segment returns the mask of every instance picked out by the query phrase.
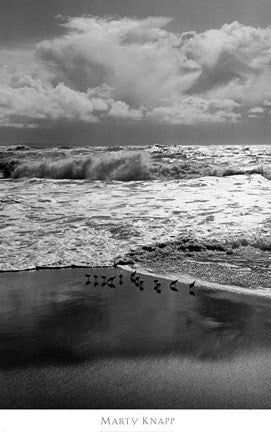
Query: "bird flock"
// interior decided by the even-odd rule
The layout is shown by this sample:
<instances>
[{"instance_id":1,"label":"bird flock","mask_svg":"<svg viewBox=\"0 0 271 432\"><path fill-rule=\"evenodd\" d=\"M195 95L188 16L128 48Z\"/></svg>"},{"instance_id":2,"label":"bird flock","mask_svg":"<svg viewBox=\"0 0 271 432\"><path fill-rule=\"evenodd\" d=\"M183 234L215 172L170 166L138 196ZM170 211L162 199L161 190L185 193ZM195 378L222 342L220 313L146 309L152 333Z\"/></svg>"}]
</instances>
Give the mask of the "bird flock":
<instances>
[{"instance_id":1,"label":"bird flock","mask_svg":"<svg viewBox=\"0 0 271 432\"><path fill-rule=\"evenodd\" d=\"M119 285L123 285L123 275L119 274L118 276L113 276L108 278L104 275L101 276L102 281L101 284L102 287L116 288L115 282L119 284ZM140 291L144 291L144 282L137 273L135 270L130 276L130 280ZM161 289L161 282L157 279L153 280L154 285L153 289L157 294L161 294L162 290ZM176 286L178 282L178 279L170 282L169 289L174 292L179 292ZM189 295L195 296L194 288L196 280L194 280L189 286ZM98 280L99 276L94 274L93 277L93 287L97 287L99 284ZM90 279L91 275L87 273L84 275L88 278L85 284L86 285L92 284Z\"/></svg>"}]
</instances>

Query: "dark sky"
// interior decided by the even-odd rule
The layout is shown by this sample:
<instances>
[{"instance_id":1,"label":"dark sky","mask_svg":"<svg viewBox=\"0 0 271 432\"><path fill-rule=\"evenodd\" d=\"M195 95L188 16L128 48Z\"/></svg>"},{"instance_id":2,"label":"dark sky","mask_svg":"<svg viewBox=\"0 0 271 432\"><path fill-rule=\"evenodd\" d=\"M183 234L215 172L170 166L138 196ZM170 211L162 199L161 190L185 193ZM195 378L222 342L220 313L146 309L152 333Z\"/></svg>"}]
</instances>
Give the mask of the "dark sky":
<instances>
[{"instance_id":1,"label":"dark sky","mask_svg":"<svg viewBox=\"0 0 271 432\"><path fill-rule=\"evenodd\" d=\"M255 27L265 27L270 24L271 10L271 0L150 0L23 0L0 0L0 39L2 44L15 44L25 41L42 39L59 33L59 28L54 18L58 14L69 16L79 16L86 14L101 16L107 15L118 16L146 17L151 16L167 16L175 18L172 27L180 32L192 30L203 31L209 28L216 28L236 20L245 25L251 25Z\"/></svg>"},{"instance_id":2,"label":"dark sky","mask_svg":"<svg viewBox=\"0 0 271 432\"><path fill-rule=\"evenodd\" d=\"M101 16L110 15L143 17L152 16L167 16L174 17L173 26L181 32L191 30L203 31L209 28L219 27L224 24L237 20L243 24L264 27L270 24L271 4L270 0L170 0L45 0L0 0L0 39L2 44L18 43L22 41L37 40L59 33L59 28L53 17L59 14L70 16L79 16L83 14L88 14Z\"/></svg>"},{"instance_id":3,"label":"dark sky","mask_svg":"<svg viewBox=\"0 0 271 432\"><path fill-rule=\"evenodd\" d=\"M169 31L181 33L192 30L203 32L211 28L219 28L224 24L237 20L242 24L256 27L265 27L270 24L271 10L271 0L117 0L0 0L0 44L1 48L11 49L29 45L45 39L50 39L64 32L55 18L59 14L73 17L88 14L96 16L112 16L145 18L149 16L162 16L173 17L173 21L166 27ZM249 124L245 123L232 125L210 125L196 126L168 125L164 126L145 123L139 126L128 122L105 122L101 125L97 124L84 125L75 123L54 125L53 127L42 127L35 129L29 129L9 127L0 127L1 143L24 142L52 142L72 144L109 144L118 145L131 143L136 144L150 144L154 142L204 143L265 143L269 142L270 128L270 122L251 119Z\"/></svg>"}]
</instances>

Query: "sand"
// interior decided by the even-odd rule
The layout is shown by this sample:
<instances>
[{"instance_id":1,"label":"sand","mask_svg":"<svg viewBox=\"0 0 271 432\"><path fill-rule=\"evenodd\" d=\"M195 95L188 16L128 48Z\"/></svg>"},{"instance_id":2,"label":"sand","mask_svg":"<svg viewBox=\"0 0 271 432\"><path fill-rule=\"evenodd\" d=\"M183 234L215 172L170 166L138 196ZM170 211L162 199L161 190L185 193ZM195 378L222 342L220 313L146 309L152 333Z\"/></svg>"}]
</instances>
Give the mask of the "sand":
<instances>
[{"instance_id":1,"label":"sand","mask_svg":"<svg viewBox=\"0 0 271 432\"><path fill-rule=\"evenodd\" d=\"M270 315L271 299L267 293L230 287L226 289L216 284L205 285L196 280L193 293L189 293L190 276L184 276L181 283L176 284L178 291L171 291L169 278L145 274L135 283L131 281L132 269L118 268L96 269L75 268L0 274L1 299L0 304L0 326L1 334L0 357L1 408L177 408L271 408L271 378L269 373L271 356L271 324ZM161 294L154 289L156 278L160 284ZM144 281L141 292L139 280Z\"/></svg>"}]
</instances>

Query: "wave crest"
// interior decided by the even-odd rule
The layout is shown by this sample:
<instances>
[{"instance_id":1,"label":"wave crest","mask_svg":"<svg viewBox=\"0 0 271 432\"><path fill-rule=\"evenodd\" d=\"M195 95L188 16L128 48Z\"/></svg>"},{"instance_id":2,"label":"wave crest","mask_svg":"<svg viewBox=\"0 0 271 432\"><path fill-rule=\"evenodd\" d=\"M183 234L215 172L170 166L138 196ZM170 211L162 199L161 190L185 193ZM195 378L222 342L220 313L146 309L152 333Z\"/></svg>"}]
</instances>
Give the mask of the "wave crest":
<instances>
[{"instance_id":1,"label":"wave crest","mask_svg":"<svg viewBox=\"0 0 271 432\"><path fill-rule=\"evenodd\" d=\"M40 178L85 180L83 179L108 181L113 180L126 181L163 180L171 180L190 179L202 177L224 177L240 175L250 175L257 174L271 181L271 170L270 166L257 165L252 167L244 166L220 166L215 163L193 157L188 158L183 155L175 154L174 158L170 156L151 154L145 151L122 151L119 147L117 152L113 151L102 154L97 154L72 155L59 150L51 152L45 156L44 153L30 152L14 159L14 155L8 158L4 158L0 165L0 171L5 178Z\"/></svg>"},{"instance_id":2,"label":"wave crest","mask_svg":"<svg viewBox=\"0 0 271 432\"><path fill-rule=\"evenodd\" d=\"M147 163L143 161L143 156L139 153L135 154L128 154L99 157L96 156L78 159L68 158L57 160L48 159L40 161L27 161L11 160L0 165L0 169L2 170L4 177L9 178L23 178L21 177L32 178L71 179L77 179L104 180L102 181L111 180L129 181L136 180L144 180L151 179L148 170Z\"/></svg>"}]
</instances>

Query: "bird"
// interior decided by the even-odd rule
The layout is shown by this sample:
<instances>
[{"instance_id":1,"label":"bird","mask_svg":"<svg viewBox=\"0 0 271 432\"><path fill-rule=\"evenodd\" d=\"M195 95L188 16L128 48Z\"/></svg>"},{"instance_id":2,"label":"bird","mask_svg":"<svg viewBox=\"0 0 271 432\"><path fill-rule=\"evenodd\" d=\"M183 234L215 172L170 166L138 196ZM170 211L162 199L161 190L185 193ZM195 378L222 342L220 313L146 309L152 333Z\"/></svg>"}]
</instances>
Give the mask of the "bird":
<instances>
[{"instance_id":1,"label":"bird","mask_svg":"<svg viewBox=\"0 0 271 432\"><path fill-rule=\"evenodd\" d=\"M189 285L189 294L195 296L195 294L193 290L192 289L194 286L196 281L194 281L190 284Z\"/></svg>"},{"instance_id":2,"label":"bird","mask_svg":"<svg viewBox=\"0 0 271 432\"><path fill-rule=\"evenodd\" d=\"M160 291L162 290L158 289L155 291L159 294L162 292Z\"/></svg>"},{"instance_id":3,"label":"bird","mask_svg":"<svg viewBox=\"0 0 271 432\"><path fill-rule=\"evenodd\" d=\"M161 283L157 281L154 287L154 290L158 292L159 289L161 285Z\"/></svg>"},{"instance_id":4,"label":"bird","mask_svg":"<svg viewBox=\"0 0 271 432\"><path fill-rule=\"evenodd\" d=\"M173 291L177 291L178 293L177 287L176 289L176 285L178 281L178 279L173 281L170 283L170 289Z\"/></svg>"},{"instance_id":5,"label":"bird","mask_svg":"<svg viewBox=\"0 0 271 432\"><path fill-rule=\"evenodd\" d=\"M123 276L121 273L119 276L119 284L122 285L123 283Z\"/></svg>"},{"instance_id":6,"label":"bird","mask_svg":"<svg viewBox=\"0 0 271 432\"><path fill-rule=\"evenodd\" d=\"M89 274L85 274L86 278L87 276L87 280L85 284L85 285L89 285L91 283L89 279L91 275Z\"/></svg>"},{"instance_id":7,"label":"bird","mask_svg":"<svg viewBox=\"0 0 271 432\"><path fill-rule=\"evenodd\" d=\"M132 273L130 277L131 282L135 282L136 271Z\"/></svg>"},{"instance_id":8,"label":"bird","mask_svg":"<svg viewBox=\"0 0 271 432\"><path fill-rule=\"evenodd\" d=\"M106 285L110 288L116 288L116 286L112 283Z\"/></svg>"},{"instance_id":9,"label":"bird","mask_svg":"<svg viewBox=\"0 0 271 432\"><path fill-rule=\"evenodd\" d=\"M105 275L100 276L103 278L101 279L104 279L105 281L106 277Z\"/></svg>"},{"instance_id":10,"label":"bird","mask_svg":"<svg viewBox=\"0 0 271 432\"><path fill-rule=\"evenodd\" d=\"M135 286L139 286L140 277L138 275L134 280L134 282Z\"/></svg>"},{"instance_id":11,"label":"bird","mask_svg":"<svg viewBox=\"0 0 271 432\"><path fill-rule=\"evenodd\" d=\"M109 282L109 283L113 282L116 276L108 278L107 283Z\"/></svg>"}]
</instances>

